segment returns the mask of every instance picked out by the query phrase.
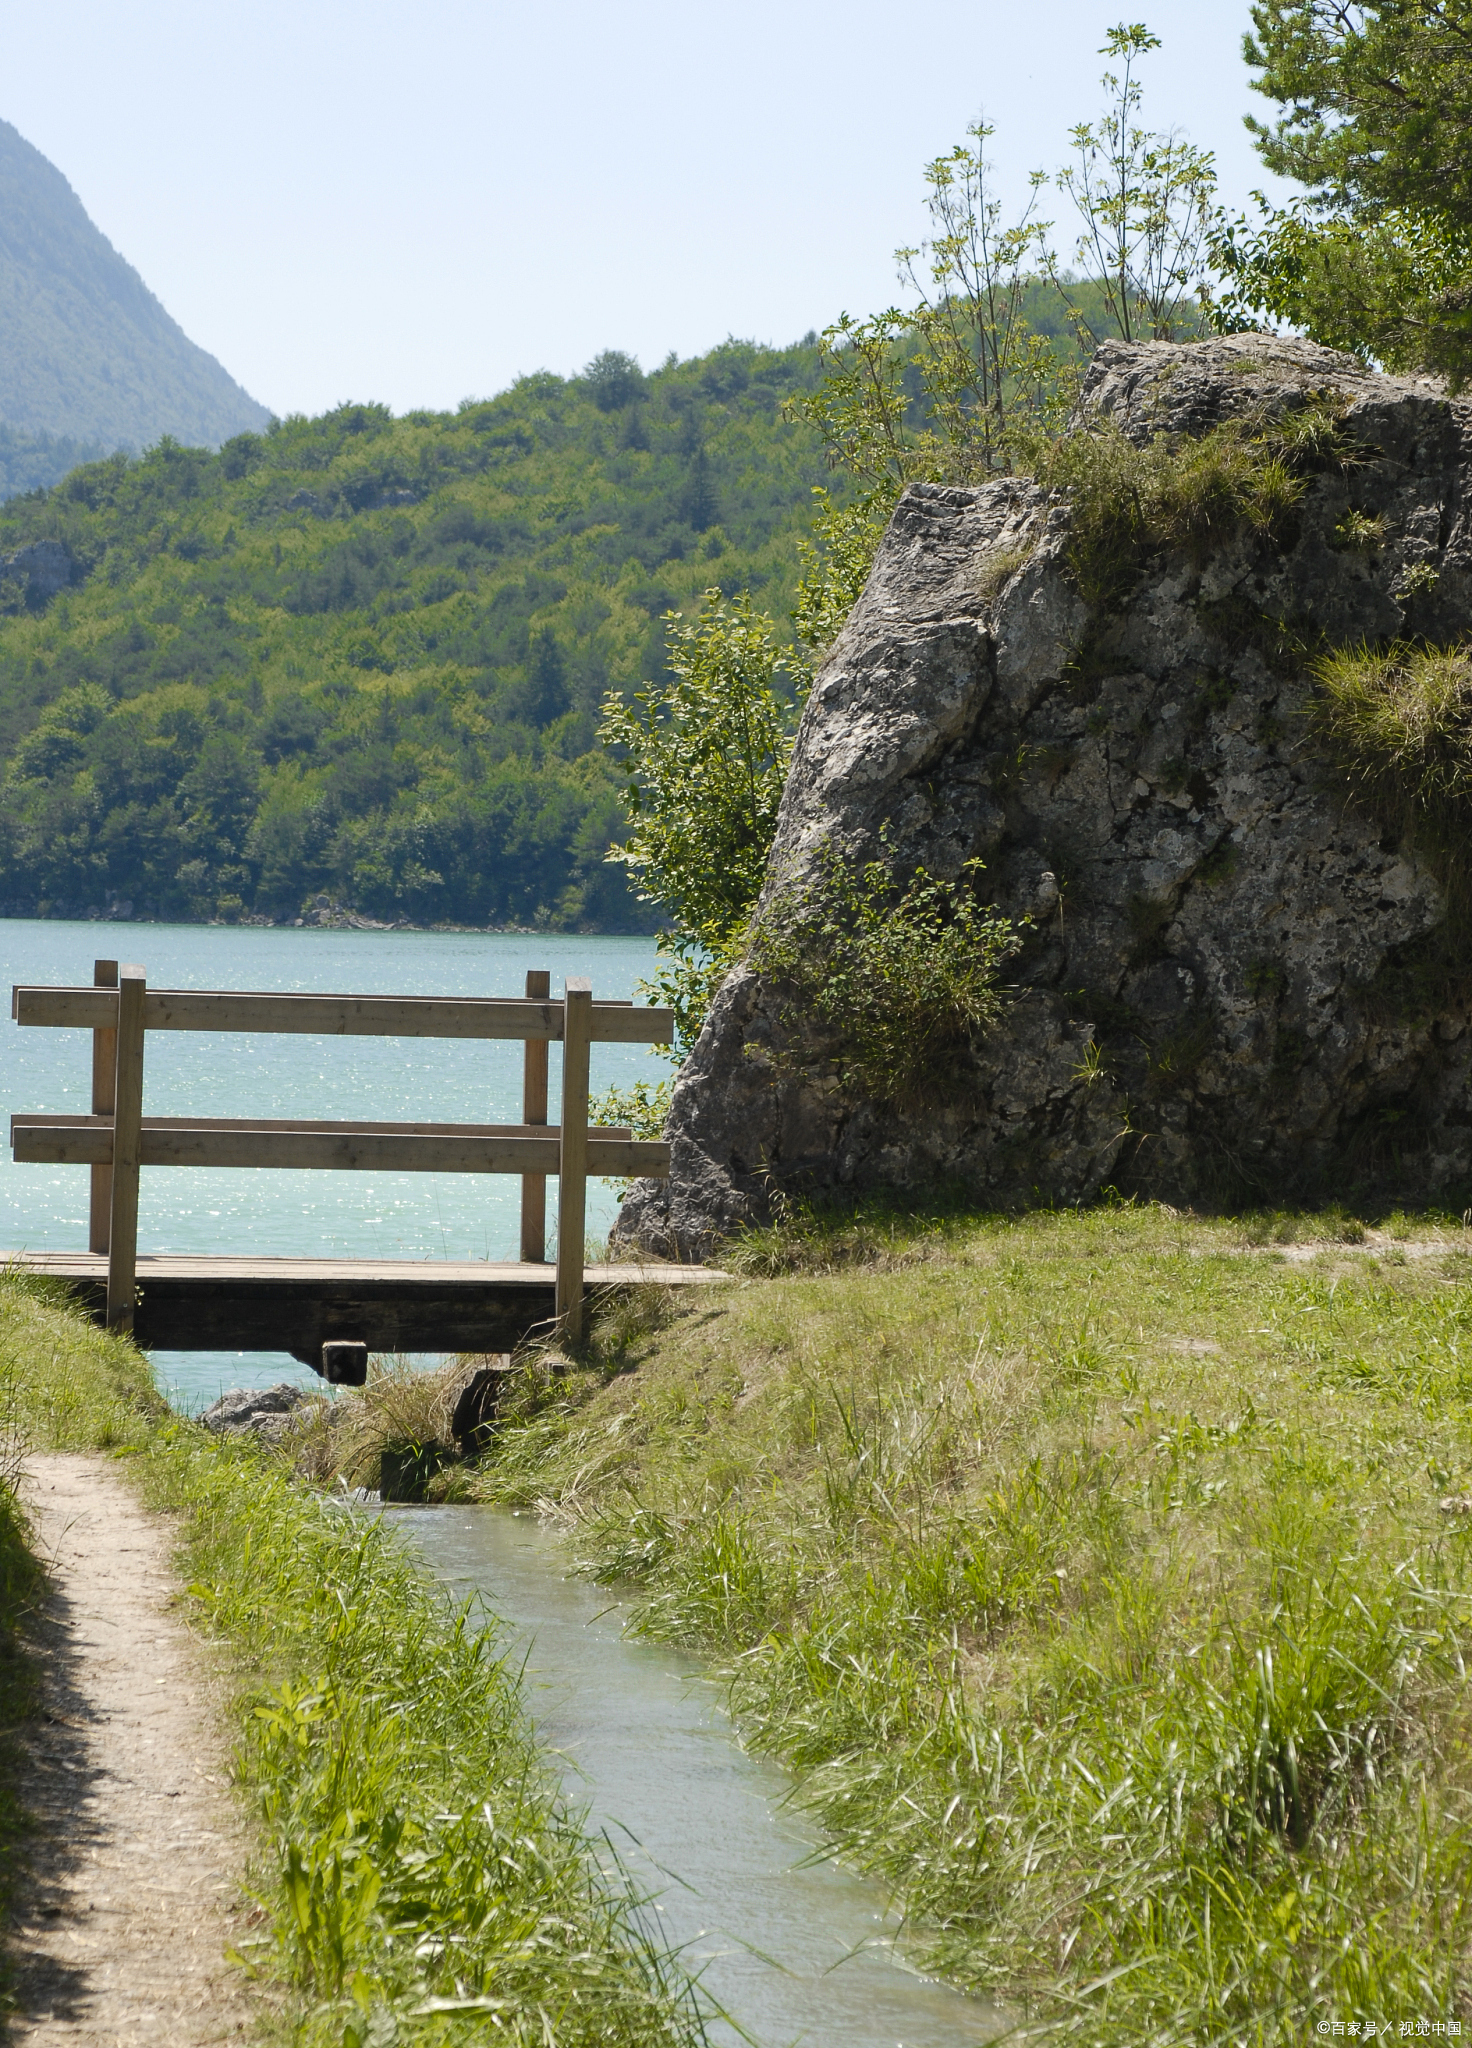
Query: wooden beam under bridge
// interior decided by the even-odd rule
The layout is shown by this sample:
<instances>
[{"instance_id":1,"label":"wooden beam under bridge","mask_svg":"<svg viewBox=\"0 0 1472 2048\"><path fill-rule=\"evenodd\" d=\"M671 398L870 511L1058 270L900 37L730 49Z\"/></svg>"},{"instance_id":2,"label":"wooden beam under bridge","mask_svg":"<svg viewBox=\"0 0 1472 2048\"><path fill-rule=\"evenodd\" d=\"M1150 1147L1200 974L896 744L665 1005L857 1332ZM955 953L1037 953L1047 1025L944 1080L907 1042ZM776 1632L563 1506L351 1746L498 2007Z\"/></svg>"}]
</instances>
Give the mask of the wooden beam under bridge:
<instances>
[{"instance_id":1,"label":"wooden beam under bridge","mask_svg":"<svg viewBox=\"0 0 1472 2048\"><path fill-rule=\"evenodd\" d=\"M283 1350L320 1370L322 1344L345 1340L364 1342L374 1352L507 1352L539 1330L551 1336L556 1328L555 1271L551 1265L465 1261L405 1261L144 1255L137 1258L134 1335L145 1349L234 1350ZM62 1280L99 1322L106 1321L108 1258L79 1252L23 1252L6 1255L8 1266ZM584 1302L645 1284L680 1289L725 1279L725 1274L701 1267L621 1262L583 1268Z\"/></svg>"}]
</instances>

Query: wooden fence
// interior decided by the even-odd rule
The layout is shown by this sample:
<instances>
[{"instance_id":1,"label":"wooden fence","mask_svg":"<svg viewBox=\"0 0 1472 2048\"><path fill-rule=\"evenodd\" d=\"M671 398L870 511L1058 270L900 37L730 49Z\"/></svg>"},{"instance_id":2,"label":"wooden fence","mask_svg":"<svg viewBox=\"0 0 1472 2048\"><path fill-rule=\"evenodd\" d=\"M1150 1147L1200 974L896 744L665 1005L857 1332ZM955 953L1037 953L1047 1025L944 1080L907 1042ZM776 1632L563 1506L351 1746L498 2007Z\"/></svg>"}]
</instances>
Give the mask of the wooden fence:
<instances>
[{"instance_id":1,"label":"wooden fence","mask_svg":"<svg viewBox=\"0 0 1472 2048\"><path fill-rule=\"evenodd\" d=\"M559 1179L555 1314L566 1336L582 1334L587 1178L593 1176L665 1176L670 1148L622 1129L588 1126L589 1057L592 1043L668 1043L674 1028L670 1011L594 999L589 981L568 978L562 1000L552 1000L547 972L528 973L524 998L450 998L149 989L143 967L98 960L90 989L17 985L11 1010L17 1024L92 1031L92 1114L23 1113L12 1116L11 1141L16 1162L85 1164L91 1168L90 1247L107 1258L106 1316L109 1328L132 1330L136 1292L140 1169L147 1167L230 1167L515 1174L521 1177L521 1259L545 1264L546 1180ZM145 1041L155 1030L524 1040L523 1122L501 1125L154 1117L143 1115ZM560 1121L548 1125L549 1044L563 1043Z\"/></svg>"}]
</instances>

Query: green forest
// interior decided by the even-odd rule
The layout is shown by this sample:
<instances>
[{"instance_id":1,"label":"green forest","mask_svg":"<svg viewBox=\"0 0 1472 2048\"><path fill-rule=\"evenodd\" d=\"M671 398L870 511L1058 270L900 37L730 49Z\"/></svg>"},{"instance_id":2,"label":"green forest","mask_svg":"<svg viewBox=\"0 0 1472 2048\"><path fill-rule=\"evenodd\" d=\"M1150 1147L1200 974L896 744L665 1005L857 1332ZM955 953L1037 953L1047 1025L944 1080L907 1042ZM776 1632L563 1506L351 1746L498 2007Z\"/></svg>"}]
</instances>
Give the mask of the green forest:
<instances>
[{"instance_id":1,"label":"green forest","mask_svg":"<svg viewBox=\"0 0 1472 2048\"><path fill-rule=\"evenodd\" d=\"M822 381L812 337L782 350L735 342L645 375L629 357L608 351L576 379L540 374L450 414L355 404L236 436L215 453L165 441L144 455L86 463L54 487L0 505L0 914L291 920L320 895L380 921L638 930L653 922L604 853L622 829L618 770L595 739L600 699L663 671L667 611L696 612L703 590L746 591L780 619L790 608L815 485L830 480L817 429L783 420L783 403Z\"/></svg>"},{"instance_id":2,"label":"green forest","mask_svg":"<svg viewBox=\"0 0 1472 2048\"><path fill-rule=\"evenodd\" d=\"M111 451L111 445L96 441L77 441L66 436L17 428L0 421L0 502L24 493L44 489L58 482L79 465L104 459Z\"/></svg>"},{"instance_id":3,"label":"green forest","mask_svg":"<svg viewBox=\"0 0 1472 2048\"><path fill-rule=\"evenodd\" d=\"M1459 389L1472 372L1469 180L1444 176L1472 90L1465 40L1437 7L1322 16L1311 0L1259 0L1245 51L1258 90L1288 112L1254 132L1266 165L1305 188L1287 208L1232 219L1216 204L1213 161L1178 134L1141 128L1138 64L1159 42L1142 23L1109 30L1103 118L1068 131L1074 157L1048 180L1083 228L1072 250L1055 245L1036 190L1013 221L993 198L983 122L926 170L930 239L895 254L910 302L777 349L736 341L652 372L610 350L572 379L541 372L450 414L354 404L236 434L216 452L166 439L138 458L15 421L0 428L0 914L277 921L340 912L394 922L647 931L658 919L608 850L629 837L630 767L598 740L600 706L675 678L670 612L691 626L708 592L751 601L786 637L795 597L807 647L825 644L857 593L890 505L909 480L976 482L1019 465L1033 475L1067 420L1080 364L1103 334L1166 340L1278 321L1390 369L1433 370ZM49 166L0 123L15 164L67 190ZM819 487L818 551L803 560Z\"/></svg>"}]
</instances>

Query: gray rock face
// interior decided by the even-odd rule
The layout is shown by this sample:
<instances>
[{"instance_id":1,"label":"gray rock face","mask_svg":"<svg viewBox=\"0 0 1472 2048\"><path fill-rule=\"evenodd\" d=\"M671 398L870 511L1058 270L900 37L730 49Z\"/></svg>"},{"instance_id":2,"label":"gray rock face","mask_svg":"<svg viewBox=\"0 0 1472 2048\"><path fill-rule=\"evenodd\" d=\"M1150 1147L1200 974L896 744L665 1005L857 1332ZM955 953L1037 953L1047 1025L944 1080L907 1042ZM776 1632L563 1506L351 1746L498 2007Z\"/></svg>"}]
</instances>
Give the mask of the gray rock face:
<instances>
[{"instance_id":1,"label":"gray rock face","mask_svg":"<svg viewBox=\"0 0 1472 2048\"><path fill-rule=\"evenodd\" d=\"M964 1184L997 1203L1088 1198L1107 1184L1179 1201L1311 1199L1366 1186L1421 1197L1472 1179L1472 1036L1460 997L1410 998L1415 963L1445 920L1443 892L1415 851L1354 805L1305 718L1311 687L1274 620L1334 645L1472 634L1472 410L1423 381L1389 379L1311 344L1244 336L1191 345L1103 346L1095 357L1083 403L1138 439L1291 408L1328 389L1343 395L1358 461L1321 467L1279 540L1241 531L1199 560L1158 555L1110 617L1092 617L1065 562L1070 510L1033 483L1009 478L976 489L912 486L900 501L862 597L816 682L799 731L766 888L811 878L822 847L948 878L978 856L999 909L1035 920L1001 1024L962 1058L933 1106L904 1113L845 1092L823 1042L790 1043L775 991L746 967L729 976L674 1090L671 1181L635 1186L619 1234L668 1255L700 1256L739 1221L763 1213L772 1189ZM1384 522L1372 549L1347 548L1335 532L1351 508Z\"/></svg>"},{"instance_id":2,"label":"gray rock face","mask_svg":"<svg viewBox=\"0 0 1472 2048\"><path fill-rule=\"evenodd\" d=\"M29 600L44 601L72 582L74 565L69 549L62 542L43 540L9 553L0 554L0 580L20 585Z\"/></svg>"},{"instance_id":3,"label":"gray rock face","mask_svg":"<svg viewBox=\"0 0 1472 2048\"><path fill-rule=\"evenodd\" d=\"M290 1383L282 1382L265 1389L229 1389L197 1418L203 1426L217 1434L253 1434L273 1443L282 1436L297 1409L312 1398L308 1391Z\"/></svg>"}]
</instances>

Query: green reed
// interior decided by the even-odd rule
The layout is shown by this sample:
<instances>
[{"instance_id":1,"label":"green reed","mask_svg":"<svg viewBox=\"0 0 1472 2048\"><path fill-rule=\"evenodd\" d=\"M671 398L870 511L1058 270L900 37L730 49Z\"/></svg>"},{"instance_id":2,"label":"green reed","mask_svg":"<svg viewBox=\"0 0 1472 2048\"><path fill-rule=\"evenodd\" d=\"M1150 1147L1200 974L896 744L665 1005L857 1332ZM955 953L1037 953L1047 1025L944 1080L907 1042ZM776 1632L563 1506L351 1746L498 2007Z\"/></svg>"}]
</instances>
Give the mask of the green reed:
<instances>
[{"instance_id":1,"label":"green reed","mask_svg":"<svg viewBox=\"0 0 1472 2048\"><path fill-rule=\"evenodd\" d=\"M720 1657L746 1738L798 1773L798 1794L846 1859L889 1882L935 1967L1007 2004L1025 2024L1086 2042L1297 2042L1322 2019L1445 2020L1468 2011L1472 1835L1465 1659L1472 1633L1472 1309L1464 1286L1472 1233L1450 1220L1394 1218L1384 1232L1341 1214L1219 1223L1124 1207L1023 1218L836 1220L832 1254L812 1213L762 1234L752 1278L706 1297L644 1345L637 1372L562 1383L556 1404L504 1432L480 1489L568 1514L587 1570L643 1587L642 1627Z\"/></svg>"},{"instance_id":2,"label":"green reed","mask_svg":"<svg viewBox=\"0 0 1472 2048\"><path fill-rule=\"evenodd\" d=\"M167 1414L141 1353L96 1331L50 1290L0 1277L0 1363L32 1442L47 1448L111 1449L153 1505L179 1518L181 1570L196 1623L219 1642L236 1683L236 1783L256 1815L258 1932L242 1942L238 1960L262 1981L264 2019L307 2048L355 2048L495 2039L532 2048L649 2048L704 2039L692 1986L644 1928L638 1902L586 1839L539 1756L520 1702L517 1674L502 1663L485 1617L449 1606L384 1522L296 1484L283 1458L222 1441Z\"/></svg>"}]
</instances>

